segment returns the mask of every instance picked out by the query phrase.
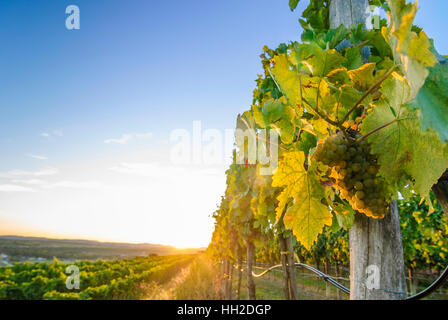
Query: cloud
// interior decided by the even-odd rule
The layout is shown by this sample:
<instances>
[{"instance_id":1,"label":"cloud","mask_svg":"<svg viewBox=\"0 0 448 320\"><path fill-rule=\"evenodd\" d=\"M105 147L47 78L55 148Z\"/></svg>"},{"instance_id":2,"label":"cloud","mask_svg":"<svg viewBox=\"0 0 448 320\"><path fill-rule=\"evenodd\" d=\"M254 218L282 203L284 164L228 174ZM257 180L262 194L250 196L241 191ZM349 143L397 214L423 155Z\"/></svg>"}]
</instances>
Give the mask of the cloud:
<instances>
[{"instance_id":1,"label":"cloud","mask_svg":"<svg viewBox=\"0 0 448 320\"><path fill-rule=\"evenodd\" d=\"M30 188L17 185L7 184L2 184L4 185L0 185L0 192L34 192L36 191Z\"/></svg>"},{"instance_id":2,"label":"cloud","mask_svg":"<svg viewBox=\"0 0 448 320\"><path fill-rule=\"evenodd\" d=\"M188 172L185 168L179 167L163 167L155 163L122 163L117 166L109 168L109 170L119 173L123 173L148 177L160 177L164 178L168 176L175 176L184 175Z\"/></svg>"},{"instance_id":3,"label":"cloud","mask_svg":"<svg viewBox=\"0 0 448 320\"><path fill-rule=\"evenodd\" d=\"M104 143L109 144L113 143L122 144L126 144L132 137L132 135L128 134L124 134L121 138L117 139L113 139L113 138L105 140L104 139Z\"/></svg>"},{"instance_id":4,"label":"cloud","mask_svg":"<svg viewBox=\"0 0 448 320\"><path fill-rule=\"evenodd\" d=\"M62 131L60 130L54 130L50 132L44 132L39 135L46 138L48 138L53 137L51 136L62 137L64 135Z\"/></svg>"},{"instance_id":5,"label":"cloud","mask_svg":"<svg viewBox=\"0 0 448 320\"><path fill-rule=\"evenodd\" d=\"M35 177L48 176L55 175L59 173L59 170L56 168L44 168L37 171L12 170L10 171L5 172L1 173L0 171L0 177L5 178L26 177Z\"/></svg>"},{"instance_id":6,"label":"cloud","mask_svg":"<svg viewBox=\"0 0 448 320\"><path fill-rule=\"evenodd\" d=\"M135 137L140 138L147 139L152 138L153 134L149 132L150 133L137 133L136 132Z\"/></svg>"},{"instance_id":7,"label":"cloud","mask_svg":"<svg viewBox=\"0 0 448 320\"><path fill-rule=\"evenodd\" d=\"M47 182L42 180L36 179L18 179L16 180L12 180L13 183L22 184L30 185L34 185L38 186L39 185L43 185L47 184Z\"/></svg>"},{"instance_id":8,"label":"cloud","mask_svg":"<svg viewBox=\"0 0 448 320\"><path fill-rule=\"evenodd\" d=\"M104 143L109 144L113 143L120 144L126 144L131 140L135 138L140 139L148 139L152 137L152 133L130 133L126 134L123 134L122 137L117 139L115 138L108 139L104 140Z\"/></svg>"},{"instance_id":9,"label":"cloud","mask_svg":"<svg viewBox=\"0 0 448 320\"><path fill-rule=\"evenodd\" d=\"M25 156L36 159L37 160L48 160L48 157L40 155L30 154L25 154Z\"/></svg>"},{"instance_id":10,"label":"cloud","mask_svg":"<svg viewBox=\"0 0 448 320\"><path fill-rule=\"evenodd\" d=\"M62 181L58 182L45 186L44 187L48 189L57 188L64 188L83 189L96 189L103 188L104 186L105 185L97 181L70 181L66 180L68 181Z\"/></svg>"}]
</instances>

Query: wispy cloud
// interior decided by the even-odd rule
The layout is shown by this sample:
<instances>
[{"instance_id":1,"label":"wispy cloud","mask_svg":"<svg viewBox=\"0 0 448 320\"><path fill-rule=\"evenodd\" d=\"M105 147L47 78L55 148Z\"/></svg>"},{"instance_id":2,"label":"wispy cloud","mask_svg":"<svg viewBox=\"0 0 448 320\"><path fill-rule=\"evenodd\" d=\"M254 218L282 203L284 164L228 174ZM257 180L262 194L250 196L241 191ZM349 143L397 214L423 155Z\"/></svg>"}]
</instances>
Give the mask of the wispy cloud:
<instances>
[{"instance_id":1,"label":"wispy cloud","mask_svg":"<svg viewBox=\"0 0 448 320\"><path fill-rule=\"evenodd\" d=\"M47 184L47 182L43 180L37 179L14 179L16 180L12 180L12 182L18 184L33 185L38 186Z\"/></svg>"},{"instance_id":2,"label":"wispy cloud","mask_svg":"<svg viewBox=\"0 0 448 320\"><path fill-rule=\"evenodd\" d=\"M38 160L48 160L48 157L41 155L29 154L25 154L25 156Z\"/></svg>"},{"instance_id":3,"label":"wispy cloud","mask_svg":"<svg viewBox=\"0 0 448 320\"><path fill-rule=\"evenodd\" d=\"M120 144L126 144L132 137L132 135L128 134L123 134L122 137L117 139L112 139L114 138L104 140L104 143L109 144L113 143Z\"/></svg>"},{"instance_id":4,"label":"wispy cloud","mask_svg":"<svg viewBox=\"0 0 448 320\"><path fill-rule=\"evenodd\" d=\"M173 178L185 176L221 176L223 171L216 169L211 169L193 168L177 166L166 166L155 163L124 162L116 166L109 168L109 170L119 173L128 174L147 177L162 178L173 177Z\"/></svg>"},{"instance_id":5,"label":"wispy cloud","mask_svg":"<svg viewBox=\"0 0 448 320\"><path fill-rule=\"evenodd\" d=\"M60 130L53 130L50 132L43 132L39 135L46 138L49 138L53 136L58 137L62 137L64 135L62 131Z\"/></svg>"},{"instance_id":6,"label":"wispy cloud","mask_svg":"<svg viewBox=\"0 0 448 320\"><path fill-rule=\"evenodd\" d=\"M126 144L134 138L141 139L148 139L152 137L152 133L126 133L128 134L123 134L121 138L113 138L104 140L104 143L109 144L113 143L120 144Z\"/></svg>"},{"instance_id":7,"label":"wispy cloud","mask_svg":"<svg viewBox=\"0 0 448 320\"><path fill-rule=\"evenodd\" d=\"M27 177L38 177L55 175L59 173L59 170L56 168L44 168L37 171L14 170L12 170L5 172L0 172L0 177L5 178Z\"/></svg>"},{"instance_id":8,"label":"wispy cloud","mask_svg":"<svg viewBox=\"0 0 448 320\"><path fill-rule=\"evenodd\" d=\"M7 184L2 184L4 185L0 185L0 192L35 192L35 190L31 189L32 188L17 185Z\"/></svg>"},{"instance_id":9,"label":"wispy cloud","mask_svg":"<svg viewBox=\"0 0 448 320\"><path fill-rule=\"evenodd\" d=\"M65 180L67 181L62 181L54 183L44 186L44 187L48 189L57 188L64 188L83 189L97 189L102 188L105 186L103 183L96 181L75 181Z\"/></svg>"},{"instance_id":10,"label":"wispy cloud","mask_svg":"<svg viewBox=\"0 0 448 320\"><path fill-rule=\"evenodd\" d=\"M53 132L52 132L54 136L62 137L63 136L63 132L60 130L53 130Z\"/></svg>"}]
</instances>

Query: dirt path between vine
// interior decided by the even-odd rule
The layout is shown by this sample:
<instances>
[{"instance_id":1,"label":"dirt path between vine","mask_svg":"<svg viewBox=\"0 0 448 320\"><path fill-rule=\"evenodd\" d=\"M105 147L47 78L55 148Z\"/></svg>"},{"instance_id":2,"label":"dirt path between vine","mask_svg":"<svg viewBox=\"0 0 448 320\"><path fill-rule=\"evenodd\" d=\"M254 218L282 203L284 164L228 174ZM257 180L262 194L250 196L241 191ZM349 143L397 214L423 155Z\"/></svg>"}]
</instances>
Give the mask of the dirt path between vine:
<instances>
[{"instance_id":1,"label":"dirt path between vine","mask_svg":"<svg viewBox=\"0 0 448 320\"><path fill-rule=\"evenodd\" d=\"M181 270L180 272L166 283L162 284L155 283L155 282L151 284L149 289L148 289L146 297L143 299L148 300L172 300L176 299L176 288L184 282L190 274L191 266L189 265Z\"/></svg>"}]
</instances>

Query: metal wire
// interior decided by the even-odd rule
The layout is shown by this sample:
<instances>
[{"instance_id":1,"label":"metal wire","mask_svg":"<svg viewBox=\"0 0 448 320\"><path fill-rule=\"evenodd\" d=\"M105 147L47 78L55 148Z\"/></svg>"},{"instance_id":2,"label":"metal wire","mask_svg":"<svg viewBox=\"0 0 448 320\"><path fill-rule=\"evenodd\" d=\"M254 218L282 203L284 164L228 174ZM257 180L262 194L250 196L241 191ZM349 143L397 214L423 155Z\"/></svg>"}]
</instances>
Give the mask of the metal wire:
<instances>
[{"instance_id":1,"label":"metal wire","mask_svg":"<svg viewBox=\"0 0 448 320\"><path fill-rule=\"evenodd\" d=\"M436 281L435 281L428 287L419 293L416 294L412 296L406 298L406 300L416 300L421 299L429 295L442 285L444 281L448 278L448 266L439 277Z\"/></svg>"},{"instance_id":2,"label":"metal wire","mask_svg":"<svg viewBox=\"0 0 448 320\"><path fill-rule=\"evenodd\" d=\"M437 280L436 280L428 287L422 291L414 295L405 298L405 300L418 300L428 296L432 293L443 284L443 283L448 277L448 266L442 273ZM332 277L311 266L301 263L295 263L294 265L297 267L302 267L313 272L314 273L322 277L326 281L333 285L338 289L347 294L350 294L350 290L338 282ZM259 278L263 276L274 269L280 268L283 266L280 264L271 267L258 274L252 272L252 277Z\"/></svg>"}]
</instances>

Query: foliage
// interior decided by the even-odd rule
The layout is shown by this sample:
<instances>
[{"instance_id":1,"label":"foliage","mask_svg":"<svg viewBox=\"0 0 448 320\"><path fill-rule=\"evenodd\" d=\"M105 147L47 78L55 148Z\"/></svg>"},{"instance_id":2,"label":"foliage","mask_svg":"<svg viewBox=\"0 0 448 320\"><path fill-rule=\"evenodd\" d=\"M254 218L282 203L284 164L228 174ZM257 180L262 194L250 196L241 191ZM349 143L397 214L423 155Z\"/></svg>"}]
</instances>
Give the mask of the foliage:
<instances>
[{"instance_id":1,"label":"foliage","mask_svg":"<svg viewBox=\"0 0 448 320\"><path fill-rule=\"evenodd\" d=\"M69 290L66 286L66 281L68 276L65 272L68 264L64 264L55 259L55 263L17 263L12 266L0 268L0 299L15 299L38 300L44 299L53 300L67 300L114 299L136 299L143 293L138 289L142 283L152 280L156 280L170 270L190 262L193 256L189 255L179 255L162 257L140 257L131 259L104 261L81 261L73 264L80 269L80 289Z\"/></svg>"},{"instance_id":2,"label":"foliage","mask_svg":"<svg viewBox=\"0 0 448 320\"><path fill-rule=\"evenodd\" d=\"M415 269L422 269L433 268L440 271L446 268L448 264L448 239L446 236L448 233L448 222L446 216L441 210L439 205L431 193L431 201L434 208L433 212L426 203L420 201L419 197L413 195L409 201L399 200L400 216L400 221L402 232L405 264L408 268Z\"/></svg>"}]
</instances>

